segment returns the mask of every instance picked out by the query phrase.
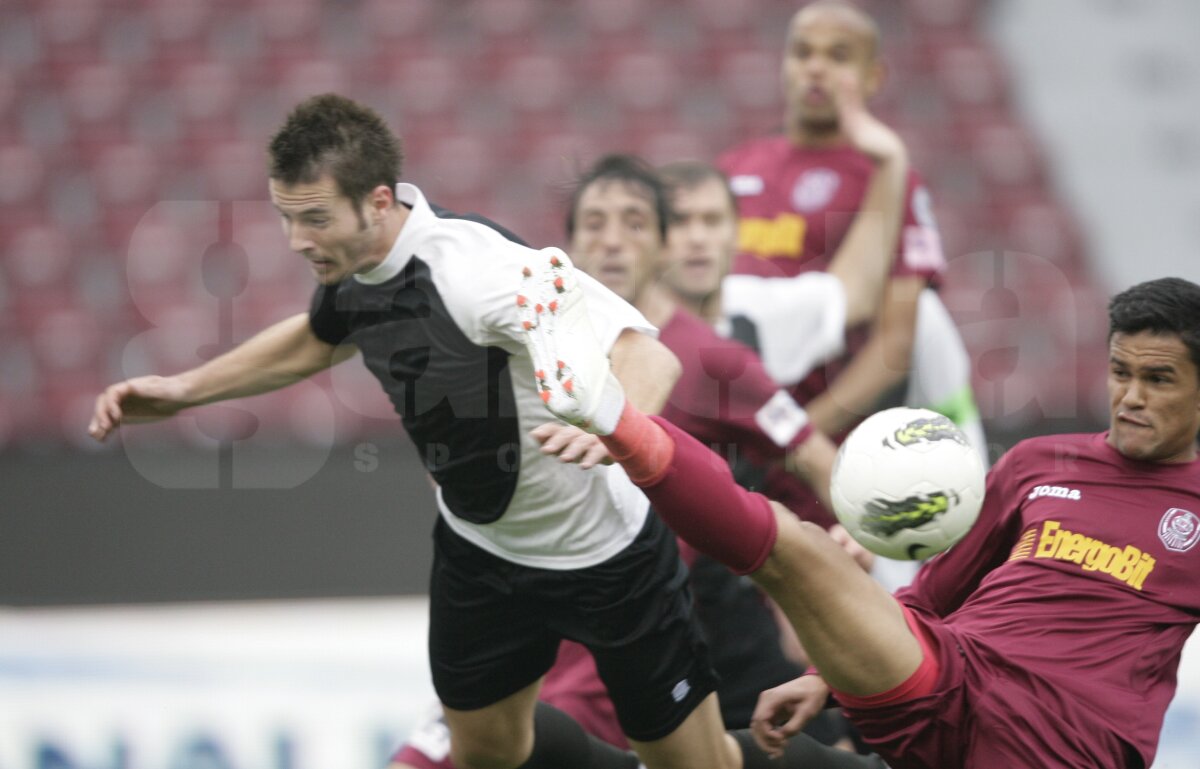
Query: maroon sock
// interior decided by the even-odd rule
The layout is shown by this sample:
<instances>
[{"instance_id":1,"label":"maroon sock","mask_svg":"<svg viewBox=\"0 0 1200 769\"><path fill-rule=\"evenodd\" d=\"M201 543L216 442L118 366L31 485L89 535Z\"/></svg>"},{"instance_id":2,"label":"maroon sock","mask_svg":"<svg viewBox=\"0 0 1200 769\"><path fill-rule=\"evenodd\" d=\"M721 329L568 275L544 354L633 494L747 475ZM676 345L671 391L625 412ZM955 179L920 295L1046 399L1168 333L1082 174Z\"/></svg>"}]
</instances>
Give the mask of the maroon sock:
<instances>
[{"instance_id":1,"label":"maroon sock","mask_svg":"<svg viewBox=\"0 0 1200 769\"><path fill-rule=\"evenodd\" d=\"M670 528L692 547L722 563L740 575L759 569L773 548L777 532L774 513L767 499L737 485L727 465L719 456L665 419L645 416L628 409L621 422L628 428L637 422L637 435L632 438L620 425L614 435L601 438L622 465L631 464L640 472L630 476L645 492L655 511ZM664 467L650 474L637 450L644 446L657 456L655 463L665 461ZM645 432L662 430L674 445L674 452L662 452L662 437L646 438Z\"/></svg>"}]
</instances>

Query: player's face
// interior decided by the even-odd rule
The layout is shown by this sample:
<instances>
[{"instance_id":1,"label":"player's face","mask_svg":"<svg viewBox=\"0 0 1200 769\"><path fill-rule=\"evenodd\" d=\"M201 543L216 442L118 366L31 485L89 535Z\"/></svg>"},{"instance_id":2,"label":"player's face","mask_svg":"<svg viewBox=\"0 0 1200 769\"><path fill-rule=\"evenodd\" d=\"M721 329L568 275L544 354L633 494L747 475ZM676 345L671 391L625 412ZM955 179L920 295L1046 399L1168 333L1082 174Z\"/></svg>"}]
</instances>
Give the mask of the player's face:
<instances>
[{"instance_id":1,"label":"player's face","mask_svg":"<svg viewBox=\"0 0 1200 769\"><path fill-rule=\"evenodd\" d=\"M642 292L653 278L662 247L657 214L648 191L635 184L619 180L601 179L588 186L580 195L575 213L575 226L571 246L571 257L578 266L627 301L636 304Z\"/></svg>"},{"instance_id":2,"label":"player's face","mask_svg":"<svg viewBox=\"0 0 1200 769\"><path fill-rule=\"evenodd\" d=\"M668 230L668 246L663 279L667 287L684 299L695 302L703 301L719 289L721 281L728 272L737 241L737 219L729 194L722 180L710 177L693 187L676 189L672 202L673 214Z\"/></svg>"},{"instance_id":3,"label":"player's face","mask_svg":"<svg viewBox=\"0 0 1200 769\"><path fill-rule=\"evenodd\" d=\"M315 182L286 185L274 179L270 180L270 198L281 216L283 229L291 249L306 259L317 281L324 284L335 284L356 273L365 272L380 261L371 257L374 228L368 225L368 211L365 206L360 208L341 193L334 178L324 174Z\"/></svg>"},{"instance_id":4,"label":"player's face","mask_svg":"<svg viewBox=\"0 0 1200 769\"><path fill-rule=\"evenodd\" d=\"M788 124L793 129L824 132L837 130L838 118L834 95L834 83L845 79L865 98L873 94L879 85L881 73L874 52L874 40L849 10L836 8L811 8L799 12L792 18L783 58L782 74Z\"/></svg>"},{"instance_id":5,"label":"player's face","mask_svg":"<svg viewBox=\"0 0 1200 769\"><path fill-rule=\"evenodd\" d=\"M1123 456L1144 461L1167 462L1188 461L1196 457L1196 437L1200 427L1200 373L1188 354L1187 348L1177 335L1140 332L1135 334L1114 333L1110 342L1110 362L1108 380L1110 400L1110 432L1108 440Z\"/></svg>"}]
</instances>

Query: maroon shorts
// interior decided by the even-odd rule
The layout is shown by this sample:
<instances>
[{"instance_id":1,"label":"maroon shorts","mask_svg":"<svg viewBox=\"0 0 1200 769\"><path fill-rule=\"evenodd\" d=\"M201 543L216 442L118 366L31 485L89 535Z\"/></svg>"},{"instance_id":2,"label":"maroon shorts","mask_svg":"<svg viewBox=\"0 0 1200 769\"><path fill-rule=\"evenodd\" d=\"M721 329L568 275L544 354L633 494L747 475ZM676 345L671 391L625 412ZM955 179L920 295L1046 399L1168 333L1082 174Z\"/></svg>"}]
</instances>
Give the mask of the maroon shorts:
<instances>
[{"instance_id":1,"label":"maroon shorts","mask_svg":"<svg viewBox=\"0 0 1200 769\"><path fill-rule=\"evenodd\" d=\"M974 769L1011 769L1016 766L1055 769L1138 767L1144 766L1134 751L1111 731L1101 728L1081 704L1055 690L1046 680L1012 667L983 644L961 635L937 618L911 611L908 619L925 638L940 670L930 692L906 700L875 707L856 705L844 709L865 740L895 769L945 769L949 767L970 767Z\"/></svg>"}]
</instances>

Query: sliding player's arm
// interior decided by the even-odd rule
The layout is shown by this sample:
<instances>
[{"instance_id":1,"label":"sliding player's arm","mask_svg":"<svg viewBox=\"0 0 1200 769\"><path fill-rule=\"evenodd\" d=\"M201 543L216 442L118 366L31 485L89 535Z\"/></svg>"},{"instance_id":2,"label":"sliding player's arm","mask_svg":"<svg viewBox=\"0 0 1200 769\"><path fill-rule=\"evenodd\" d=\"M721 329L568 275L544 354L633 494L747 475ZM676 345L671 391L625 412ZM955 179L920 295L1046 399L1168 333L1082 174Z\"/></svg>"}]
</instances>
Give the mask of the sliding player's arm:
<instances>
[{"instance_id":1,"label":"sliding player's arm","mask_svg":"<svg viewBox=\"0 0 1200 769\"><path fill-rule=\"evenodd\" d=\"M352 356L357 351L352 345L334 346L318 339L311 327L308 313L301 313L284 320L266 329L234 349L195 368L173 376L146 376L133 378L110 386L97 398L89 432L97 440L102 441L123 423L151 421L171 416L186 408L213 402L254 395L281 388L312 375Z\"/></svg>"}]
</instances>

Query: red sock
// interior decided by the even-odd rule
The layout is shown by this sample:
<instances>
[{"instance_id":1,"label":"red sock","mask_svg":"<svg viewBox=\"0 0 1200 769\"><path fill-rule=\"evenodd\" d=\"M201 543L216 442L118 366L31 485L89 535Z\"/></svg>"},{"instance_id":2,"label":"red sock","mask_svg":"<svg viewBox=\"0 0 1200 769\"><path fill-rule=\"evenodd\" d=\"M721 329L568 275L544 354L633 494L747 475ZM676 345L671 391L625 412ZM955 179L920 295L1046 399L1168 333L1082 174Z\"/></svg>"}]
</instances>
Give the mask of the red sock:
<instances>
[{"instance_id":1,"label":"red sock","mask_svg":"<svg viewBox=\"0 0 1200 769\"><path fill-rule=\"evenodd\" d=\"M901 604L907 624L919 642L922 652L922 660L917 669L908 679L892 689L875 695L857 696L835 692L836 699L846 707L862 709L880 708L899 704L931 694L935 691L941 671L941 667L937 643L931 632L906 605Z\"/></svg>"},{"instance_id":2,"label":"red sock","mask_svg":"<svg viewBox=\"0 0 1200 769\"><path fill-rule=\"evenodd\" d=\"M626 402L615 431L611 434L599 436L615 461L619 462L636 485L641 486L653 484L669 468L675 449L674 443L666 433L646 415Z\"/></svg>"},{"instance_id":3,"label":"red sock","mask_svg":"<svg viewBox=\"0 0 1200 769\"><path fill-rule=\"evenodd\" d=\"M633 481L644 490L656 513L688 544L740 574L750 573L760 568L773 547L777 532L774 513L766 498L738 486L724 460L690 436L660 417L647 417L627 405L615 432L602 438L613 457L623 465Z\"/></svg>"}]
</instances>

